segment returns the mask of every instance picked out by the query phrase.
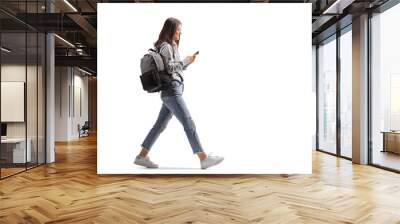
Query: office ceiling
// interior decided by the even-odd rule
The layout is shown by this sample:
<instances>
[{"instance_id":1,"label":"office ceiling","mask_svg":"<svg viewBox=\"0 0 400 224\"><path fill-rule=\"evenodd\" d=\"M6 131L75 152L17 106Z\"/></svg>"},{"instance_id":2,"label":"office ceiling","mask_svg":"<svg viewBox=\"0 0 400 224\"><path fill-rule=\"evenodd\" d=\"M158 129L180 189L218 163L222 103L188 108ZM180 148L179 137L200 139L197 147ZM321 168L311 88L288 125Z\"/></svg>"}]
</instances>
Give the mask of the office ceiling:
<instances>
[{"instance_id":1,"label":"office ceiling","mask_svg":"<svg viewBox=\"0 0 400 224\"><path fill-rule=\"evenodd\" d=\"M155 0L155 1L143 0L51 0L53 8L53 13L46 13L45 0L29 2L14 0L0 0L0 14L1 28L3 32L12 32L16 33L26 29L26 27L40 31L54 32L64 39L73 44L74 48L69 44L59 38L56 38L56 65L85 66L95 73L96 69L97 45L96 41L97 37L97 3L124 3L147 2L183 2L178 0ZM274 3L312 3L312 35L314 44L335 32L338 20L342 20L339 26L344 26L348 23L351 23L351 17L367 10L374 9L389 0L275 0L227 1L201 0L189 1L187 2L233 2ZM15 38L16 42L20 38Z\"/></svg>"}]
</instances>

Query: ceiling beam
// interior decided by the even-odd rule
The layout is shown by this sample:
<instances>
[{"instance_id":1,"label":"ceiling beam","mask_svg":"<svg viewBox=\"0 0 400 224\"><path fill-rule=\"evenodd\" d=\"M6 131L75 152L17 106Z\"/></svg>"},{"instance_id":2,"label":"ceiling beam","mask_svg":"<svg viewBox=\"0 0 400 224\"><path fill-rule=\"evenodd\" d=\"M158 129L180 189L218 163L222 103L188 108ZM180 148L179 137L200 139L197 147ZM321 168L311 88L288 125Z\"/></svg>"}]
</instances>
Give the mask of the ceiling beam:
<instances>
[{"instance_id":1,"label":"ceiling beam","mask_svg":"<svg viewBox=\"0 0 400 224\"><path fill-rule=\"evenodd\" d=\"M356 1L354 0L336 0L326 8L323 12L323 14L342 14L344 9L346 8L354 2Z\"/></svg>"},{"instance_id":2,"label":"ceiling beam","mask_svg":"<svg viewBox=\"0 0 400 224\"><path fill-rule=\"evenodd\" d=\"M66 15L83 29L91 38L96 39L97 35L97 30L88 22L86 18L84 18L81 14L77 13L70 13Z\"/></svg>"},{"instance_id":3,"label":"ceiling beam","mask_svg":"<svg viewBox=\"0 0 400 224\"><path fill-rule=\"evenodd\" d=\"M55 65L58 66L78 66L87 67L94 71L96 71L97 65L97 60L95 57L85 56L55 56Z\"/></svg>"},{"instance_id":4,"label":"ceiling beam","mask_svg":"<svg viewBox=\"0 0 400 224\"><path fill-rule=\"evenodd\" d=\"M324 24L325 24L333 18L336 16L320 16L316 21L312 23L312 31L313 33L321 29Z\"/></svg>"}]
</instances>

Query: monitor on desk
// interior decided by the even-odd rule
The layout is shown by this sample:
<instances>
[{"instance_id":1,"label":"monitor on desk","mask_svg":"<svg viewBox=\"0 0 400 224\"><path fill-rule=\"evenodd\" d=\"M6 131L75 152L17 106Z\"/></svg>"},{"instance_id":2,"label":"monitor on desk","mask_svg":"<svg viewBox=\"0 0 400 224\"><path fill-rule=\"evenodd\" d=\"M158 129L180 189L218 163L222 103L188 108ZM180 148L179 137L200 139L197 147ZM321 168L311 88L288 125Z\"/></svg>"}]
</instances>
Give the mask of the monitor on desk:
<instances>
[{"instance_id":1,"label":"monitor on desk","mask_svg":"<svg viewBox=\"0 0 400 224\"><path fill-rule=\"evenodd\" d=\"M7 135L7 124L5 123L1 123L1 137L2 139L6 137Z\"/></svg>"}]
</instances>

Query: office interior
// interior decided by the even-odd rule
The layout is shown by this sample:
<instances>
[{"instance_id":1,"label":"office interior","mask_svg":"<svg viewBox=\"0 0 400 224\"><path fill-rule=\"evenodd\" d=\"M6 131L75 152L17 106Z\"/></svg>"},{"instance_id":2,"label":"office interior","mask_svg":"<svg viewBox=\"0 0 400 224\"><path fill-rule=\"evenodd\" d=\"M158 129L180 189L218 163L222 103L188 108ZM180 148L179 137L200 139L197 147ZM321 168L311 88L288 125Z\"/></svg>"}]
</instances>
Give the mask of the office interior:
<instances>
[{"instance_id":1,"label":"office interior","mask_svg":"<svg viewBox=\"0 0 400 224\"><path fill-rule=\"evenodd\" d=\"M22 177L28 186L31 177L40 178L45 182L52 172L56 175L58 162L62 164L59 169L66 172L76 172L77 163L72 158L78 158L91 175L95 177L97 120L96 116L97 90L96 49L97 3L127 3L168 2L172 1L52 0L1 0L0 5L0 65L1 97L0 192L10 184ZM367 178L376 175L381 183L391 195L398 195L400 186L395 180L400 172L400 66L398 62L400 55L400 33L397 28L400 21L400 5L398 0L295 0L291 1L269 0L261 1L239 1L254 4L309 3L312 8L312 33L313 83L315 122L315 134L313 138L313 173L318 173L317 181L326 183L319 190L327 189L334 186L339 190L348 190L350 185L358 185L355 179L364 178L370 184L377 180ZM340 214L336 209L334 214L326 215L326 220L354 222L369 220L360 214ZM385 207L385 213L376 213L389 223L400 220L399 215L394 212L399 204ZM339 178L351 177L342 187L338 182L324 182L323 174ZM367 194L380 199L379 186L373 185ZM129 177L98 177L109 178L129 184ZM306 219L315 221L318 215L315 209ZM207 193L215 200L223 200L212 194L212 185ZM272 178L287 180L290 176L283 174ZM262 184L266 177L256 177L254 181ZM146 189L146 179L139 185ZM101 185L102 181L95 179L93 183ZM224 217L235 217L227 211ZM140 218L125 215L133 220ZM389 204L391 199L381 199ZM186 185L183 177L180 184ZM136 202L128 201L133 207ZM86 183L76 183L76 187ZM36 216L39 221L46 220ZM89 174L83 173L82 178ZM278 220L279 214L274 216Z\"/></svg>"},{"instance_id":2,"label":"office interior","mask_svg":"<svg viewBox=\"0 0 400 224\"><path fill-rule=\"evenodd\" d=\"M54 143L76 140L85 135L90 131L96 134L96 119L94 119L96 110L96 39L91 38L72 18L83 21L90 28L94 30L90 35L95 35L95 29L82 15L60 16L63 11L70 12L72 6L60 1L2 1L0 4L1 32L1 133L2 137L0 175L2 179L41 165L55 162ZM90 12L91 8L83 10ZM92 15L92 21L96 17Z\"/></svg>"}]
</instances>

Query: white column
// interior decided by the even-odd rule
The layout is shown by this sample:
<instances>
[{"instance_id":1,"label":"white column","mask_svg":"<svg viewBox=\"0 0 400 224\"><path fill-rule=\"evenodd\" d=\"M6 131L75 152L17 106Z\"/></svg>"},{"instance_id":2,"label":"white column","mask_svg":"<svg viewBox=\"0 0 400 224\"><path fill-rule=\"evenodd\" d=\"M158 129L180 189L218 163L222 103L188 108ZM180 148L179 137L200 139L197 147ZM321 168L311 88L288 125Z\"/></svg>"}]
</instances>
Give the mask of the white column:
<instances>
[{"instance_id":1,"label":"white column","mask_svg":"<svg viewBox=\"0 0 400 224\"><path fill-rule=\"evenodd\" d=\"M368 107L368 83L367 81L368 75L368 17L366 14L354 19L353 18L352 31L352 80L352 93L353 97L352 102L352 162L359 164L367 164L368 160Z\"/></svg>"},{"instance_id":2,"label":"white column","mask_svg":"<svg viewBox=\"0 0 400 224\"><path fill-rule=\"evenodd\" d=\"M54 143L55 127L55 47L54 34L49 32L46 36L46 86L47 84L46 93L46 138L46 163L50 163L55 162L55 147ZM54 12L54 7L51 1L46 1L47 12Z\"/></svg>"}]
</instances>

